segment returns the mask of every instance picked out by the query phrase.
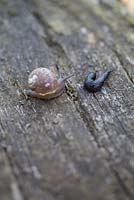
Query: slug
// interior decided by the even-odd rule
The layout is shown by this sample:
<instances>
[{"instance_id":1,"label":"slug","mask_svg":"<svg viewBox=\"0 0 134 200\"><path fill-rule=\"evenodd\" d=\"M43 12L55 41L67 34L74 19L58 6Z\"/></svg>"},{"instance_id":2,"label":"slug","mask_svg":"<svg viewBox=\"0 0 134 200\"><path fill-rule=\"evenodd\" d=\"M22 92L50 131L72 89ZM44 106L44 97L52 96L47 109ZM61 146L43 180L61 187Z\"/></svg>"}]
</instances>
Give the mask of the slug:
<instances>
[{"instance_id":1,"label":"slug","mask_svg":"<svg viewBox=\"0 0 134 200\"><path fill-rule=\"evenodd\" d=\"M109 75L113 70L112 69L108 69L106 70L98 77L96 77L96 72L90 72L86 78L84 82L84 88L88 90L87 91L94 93L95 92L99 91L103 85L105 80L106 80Z\"/></svg>"},{"instance_id":2,"label":"slug","mask_svg":"<svg viewBox=\"0 0 134 200\"><path fill-rule=\"evenodd\" d=\"M61 78L57 79L55 74L54 73L54 72L49 69L45 68L38 68L34 70L33 70L29 76L28 81L28 89L25 91L28 96L34 97L42 99L51 99L60 96L64 90L65 86L65 81L69 78L73 76L74 75L71 75L65 78Z\"/></svg>"}]
</instances>

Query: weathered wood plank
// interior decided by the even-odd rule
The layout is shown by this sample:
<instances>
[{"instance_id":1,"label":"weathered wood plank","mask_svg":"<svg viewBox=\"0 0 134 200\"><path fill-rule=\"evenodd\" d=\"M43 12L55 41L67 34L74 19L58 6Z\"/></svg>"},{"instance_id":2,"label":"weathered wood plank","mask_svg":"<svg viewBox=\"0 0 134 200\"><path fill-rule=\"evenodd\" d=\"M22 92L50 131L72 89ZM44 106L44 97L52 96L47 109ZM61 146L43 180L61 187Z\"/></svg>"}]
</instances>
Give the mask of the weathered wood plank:
<instances>
[{"instance_id":1,"label":"weathered wood plank","mask_svg":"<svg viewBox=\"0 0 134 200\"><path fill-rule=\"evenodd\" d=\"M2 0L0 4L0 20L1 24L0 31L0 65L1 69L0 78L0 128L1 132L0 139L1 150L0 152L1 162L10 169L8 173L9 177L3 174L3 169L0 174L7 183L5 189L2 195L3 200L9 199L11 195L14 200L18 194L20 199L47 199L51 200L58 199L83 199L87 200L92 199L101 199L105 200L116 199L133 199L134 195L133 191L134 179L133 173L134 169L133 162L133 127L134 114L133 75L131 75L133 63L133 53L128 51L132 48L132 45L120 39L121 34L117 35L115 24L122 22L125 30L121 37L125 38L127 33L126 25L128 21L123 22L120 17L112 15L113 19L118 19L117 22L109 23L107 13L102 16L102 12L105 8L97 10L85 1L57 1L38 0L38 2L33 0L28 1ZM64 75L75 73L75 76L68 83L66 92L60 97L51 101L46 102L35 99L26 100L22 90L26 88L29 71L37 67L44 66L49 66L59 64L59 73ZM101 91L94 95L88 93L75 84L79 83L82 85L84 78L89 70L103 69L108 66L114 68L115 70ZM123 63L127 62L121 58L126 54L130 73L124 70ZM14 188L10 188L10 175L14 181ZM3 183L0 187L0 191L3 191ZM107 26L110 31L105 31ZM121 48L126 44L126 49Z\"/></svg>"},{"instance_id":2,"label":"weathered wood plank","mask_svg":"<svg viewBox=\"0 0 134 200\"><path fill-rule=\"evenodd\" d=\"M80 102L82 106L79 107L83 115L86 122L95 135L95 138L100 146L103 146L109 153L109 158L114 159L115 163L114 169L117 170L117 165L119 166L118 173L122 167L126 170L126 166L122 164L127 162L127 166L129 165L128 162L130 153L132 150L131 157L133 154L133 126L129 125L133 123L133 104L131 103L133 100L133 83L124 71L122 64L112 48L110 49L106 42L101 40L97 39L98 41L94 47L87 46L88 40L85 45L76 35L72 34L72 36L58 36L58 41L65 53L67 57L71 60L72 64L75 69L76 74L82 74L83 78L83 73L80 67L83 67L84 71L88 70L87 66L91 64L102 66L113 66L116 70L113 80L111 81L113 85L114 90L112 95L112 91L104 92L104 96L99 94L94 97L88 95L89 101L85 97L82 93L82 99ZM45 15L50 15L55 16L54 10L58 12L56 6L58 5L58 1L54 1L54 7L50 2L46 1L40 1L39 8L37 4L36 10L39 9L38 13L40 13L41 23L44 19L45 24L47 19L48 19L47 23L51 25L53 30L57 32L57 27L53 26L55 18L47 16ZM65 15L67 19L72 15L72 18L76 13L71 14L74 7L70 3L71 13L67 7L67 2L64 8L66 12ZM58 17L63 28L58 31L66 35L66 29L67 25L64 20ZM46 4L50 6L51 12L44 12ZM124 153L126 156L127 151L126 147L130 149L129 151L129 155L124 158ZM128 191L132 183L133 180L130 177L130 181L128 187ZM94 57L98 57L96 63L92 61L94 61ZM129 106L126 108L126 99ZM89 19L92 17L87 13ZM90 113L93 108L95 112ZM81 64L84 59L84 66ZM121 85L123 81L126 85ZM124 180L124 175L120 174ZM93 117L93 123L90 122ZM114 144L114 152L112 150ZM129 168L131 168L131 160L130 164ZM80 66L79 71L77 66ZM115 157L117 157L117 163L115 158ZM76 19L74 16L74 22ZM113 45L111 41L111 47ZM84 55L86 50L86 56ZM120 142L121 140L126 142ZM87 21L86 18L83 20ZM74 32L75 27L72 31ZM114 101L111 102L112 98ZM66 16L68 12L68 17ZM108 121L110 123L108 126ZM130 191L133 193L133 190ZM94 21L96 22L96 18ZM87 55L87 59L85 58Z\"/></svg>"}]
</instances>

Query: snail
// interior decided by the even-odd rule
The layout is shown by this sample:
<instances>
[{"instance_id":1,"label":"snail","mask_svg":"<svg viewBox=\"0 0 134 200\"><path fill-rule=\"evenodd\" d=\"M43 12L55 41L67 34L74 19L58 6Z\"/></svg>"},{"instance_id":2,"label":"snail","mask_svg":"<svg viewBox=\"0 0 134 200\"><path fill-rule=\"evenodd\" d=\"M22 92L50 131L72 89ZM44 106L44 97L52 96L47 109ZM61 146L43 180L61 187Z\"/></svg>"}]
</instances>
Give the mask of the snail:
<instances>
[{"instance_id":1,"label":"snail","mask_svg":"<svg viewBox=\"0 0 134 200\"><path fill-rule=\"evenodd\" d=\"M65 81L69 78L73 76L73 75L68 76L65 78L61 78L57 79L55 74L52 70L45 68L37 68L31 72L28 79L28 87L30 88L25 91L28 96L34 97L42 99L51 99L60 96L64 90L65 86Z\"/></svg>"},{"instance_id":2,"label":"snail","mask_svg":"<svg viewBox=\"0 0 134 200\"><path fill-rule=\"evenodd\" d=\"M96 72L90 72L86 78L84 82L84 88L85 88L90 92L94 92L92 93L99 91L103 85L104 83L104 82L108 76L113 70L112 69L108 69L104 71L100 76L96 78Z\"/></svg>"}]
</instances>

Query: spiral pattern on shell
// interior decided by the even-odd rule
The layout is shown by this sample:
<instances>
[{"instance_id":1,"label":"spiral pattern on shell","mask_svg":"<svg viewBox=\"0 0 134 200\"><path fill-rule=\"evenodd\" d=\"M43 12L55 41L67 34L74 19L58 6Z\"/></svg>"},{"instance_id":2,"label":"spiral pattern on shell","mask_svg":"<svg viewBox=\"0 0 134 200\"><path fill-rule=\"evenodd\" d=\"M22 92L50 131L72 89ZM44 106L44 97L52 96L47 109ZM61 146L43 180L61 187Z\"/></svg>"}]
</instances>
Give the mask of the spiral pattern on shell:
<instances>
[{"instance_id":1,"label":"spiral pattern on shell","mask_svg":"<svg viewBox=\"0 0 134 200\"><path fill-rule=\"evenodd\" d=\"M56 89L57 85L57 80L55 74L50 70L46 68L38 68L34 70L33 70L29 76L28 80L28 84L29 88L38 93L46 93L51 92Z\"/></svg>"},{"instance_id":2,"label":"spiral pattern on shell","mask_svg":"<svg viewBox=\"0 0 134 200\"><path fill-rule=\"evenodd\" d=\"M51 99L56 97L60 95L61 95L64 90L65 86L65 82L66 78L65 79L59 78L58 80L54 72L49 69L45 68L38 68L34 70L33 70L29 76L28 81L28 87L30 87L26 90L26 94L29 96L35 97L43 99Z\"/></svg>"}]
</instances>

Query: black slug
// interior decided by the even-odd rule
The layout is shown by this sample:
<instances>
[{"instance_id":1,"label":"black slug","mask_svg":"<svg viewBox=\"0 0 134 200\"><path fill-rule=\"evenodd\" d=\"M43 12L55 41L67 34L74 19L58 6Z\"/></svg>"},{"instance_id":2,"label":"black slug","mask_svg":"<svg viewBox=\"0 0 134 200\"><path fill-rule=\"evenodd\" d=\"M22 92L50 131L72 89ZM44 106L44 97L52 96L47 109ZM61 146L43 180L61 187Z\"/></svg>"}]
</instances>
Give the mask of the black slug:
<instances>
[{"instance_id":1,"label":"black slug","mask_svg":"<svg viewBox=\"0 0 134 200\"><path fill-rule=\"evenodd\" d=\"M85 87L88 91L93 93L99 91L103 85L104 83L104 82L110 73L110 72L114 71L112 69L108 69L104 71L100 76L96 78L96 72L90 72L86 78L84 82L84 89Z\"/></svg>"}]
</instances>

